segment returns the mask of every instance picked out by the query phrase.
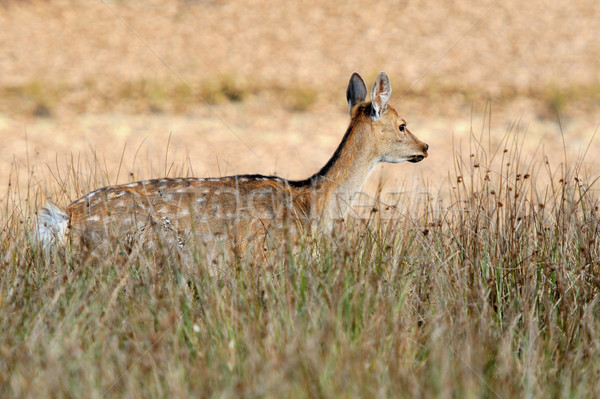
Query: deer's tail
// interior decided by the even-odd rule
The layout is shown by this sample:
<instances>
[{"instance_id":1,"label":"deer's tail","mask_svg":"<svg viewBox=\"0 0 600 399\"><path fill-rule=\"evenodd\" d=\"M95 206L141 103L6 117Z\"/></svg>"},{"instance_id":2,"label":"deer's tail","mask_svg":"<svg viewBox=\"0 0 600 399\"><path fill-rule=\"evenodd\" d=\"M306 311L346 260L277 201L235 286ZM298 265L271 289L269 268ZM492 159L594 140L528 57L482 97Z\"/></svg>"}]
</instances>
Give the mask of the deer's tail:
<instances>
[{"instance_id":1,"label":"deer's tail","mask_svg":"<svg viewBox=\"0 0 600 399\"><path fill-rule=\"evenodd\" d=\"M48 253L58 246L63 245L66 241L68 231L69 217L65 211L52 203L48 203L38 211L35 232L37 241L41 244L44 250Z\"/></svg>"}]
</instances>

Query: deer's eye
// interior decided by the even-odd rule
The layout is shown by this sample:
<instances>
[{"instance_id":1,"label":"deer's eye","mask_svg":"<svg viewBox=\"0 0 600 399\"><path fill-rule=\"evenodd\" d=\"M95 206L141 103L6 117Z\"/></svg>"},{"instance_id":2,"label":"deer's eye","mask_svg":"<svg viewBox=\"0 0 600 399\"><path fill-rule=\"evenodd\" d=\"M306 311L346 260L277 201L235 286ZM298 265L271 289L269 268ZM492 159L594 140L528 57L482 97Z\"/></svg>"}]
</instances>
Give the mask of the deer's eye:
<instances>
[{"instance_id":1,"label":"deer's eye","mask_svg":"<svg viewBox=\"0 0 600 399\"><path fill-rule=\"evenodd\" d=\"M399 130L402 132L405 132L406 128L406 124L402 123L404 124L402 124L399 126Z\"/></svg>"}]
</instances>

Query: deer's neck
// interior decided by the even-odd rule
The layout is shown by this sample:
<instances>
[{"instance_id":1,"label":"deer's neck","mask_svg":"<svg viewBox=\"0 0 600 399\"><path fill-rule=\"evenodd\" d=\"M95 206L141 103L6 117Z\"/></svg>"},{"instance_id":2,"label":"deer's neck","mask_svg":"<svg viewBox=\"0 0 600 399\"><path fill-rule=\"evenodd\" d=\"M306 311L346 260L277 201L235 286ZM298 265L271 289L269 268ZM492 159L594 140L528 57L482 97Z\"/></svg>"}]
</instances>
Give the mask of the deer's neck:
<instances>
[{"instance_id":1,"label":"deer's neck","mask_svg":"<svg viewBox=\"0 0 600 399\"><path fill-rule=\"evenodd\" d=\"M344 137L331 159L322 169L311 178L311 188L315 197L312 206L313 216L321 217L326 220L330 220L344 217L349 210L352 200L361 189L369 174L377 163L377 159L374 155L372 140L368 140L371 134L369 125L355 126L351 124Z\"/></svg>"}]
</instances>

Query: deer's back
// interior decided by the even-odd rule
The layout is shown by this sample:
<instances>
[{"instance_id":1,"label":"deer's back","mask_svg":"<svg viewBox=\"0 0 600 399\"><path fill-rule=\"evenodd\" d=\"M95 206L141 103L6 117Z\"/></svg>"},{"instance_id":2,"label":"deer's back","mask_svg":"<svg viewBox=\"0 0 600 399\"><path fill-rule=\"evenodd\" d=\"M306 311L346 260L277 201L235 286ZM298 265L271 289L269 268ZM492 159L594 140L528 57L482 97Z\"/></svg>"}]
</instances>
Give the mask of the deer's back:
<instances>
[{"instance_id":1,"label":"deer's back","mask_svg":"<svg viewBox=\"0 0 600 399\"><path fill-rule=\"evenodd\" d=\"M221 178L186 178L149 180L117 186L108 186L92 192L67 207L71 230L88 245L110 236L130 237L144 233L156 232L173 236L176 241L184 242L192 235L199 235L204 238L257 233L253 230L267 230L274 227L281 227L284 221L293 219L303 224L310 218L302 195L296 195L298 190L289 181L274 177L255 175L244 175Z\"/></svg>"}]
</instances>

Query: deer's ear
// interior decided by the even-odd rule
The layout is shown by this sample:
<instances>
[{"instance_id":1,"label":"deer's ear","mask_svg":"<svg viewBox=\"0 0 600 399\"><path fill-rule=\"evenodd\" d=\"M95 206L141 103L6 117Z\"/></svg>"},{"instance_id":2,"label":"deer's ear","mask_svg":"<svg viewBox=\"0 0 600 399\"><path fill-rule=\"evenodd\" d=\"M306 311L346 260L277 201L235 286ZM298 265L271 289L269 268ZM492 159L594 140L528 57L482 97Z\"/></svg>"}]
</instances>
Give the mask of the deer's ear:
<instances>
[{"instance_id":1,"label":"deer's ear","mask_svg":"<svg viewBox=\"0 0 600 399\"><path fill-rule=\"evenodd\" d=\"M392 92L392 89L387 76L383 71L377 77L371 92L371 99L372 103L371 112L371 116L375 122L377 121L385 111Z\"/></svg>"},{"instance_id":2,"label":"deer's ear","mask_svg":"<svg viewBox=\"0 0 600 399\"><path fill-rule=\"evenodd\" d=\"M346 95L349 108L350 115L352 115L352 110L356 104L364 102L366 98L367 91L366 86L363 80L358 73L354 72L351 77L347 89Z\"/></svg>"}]
</instances>

